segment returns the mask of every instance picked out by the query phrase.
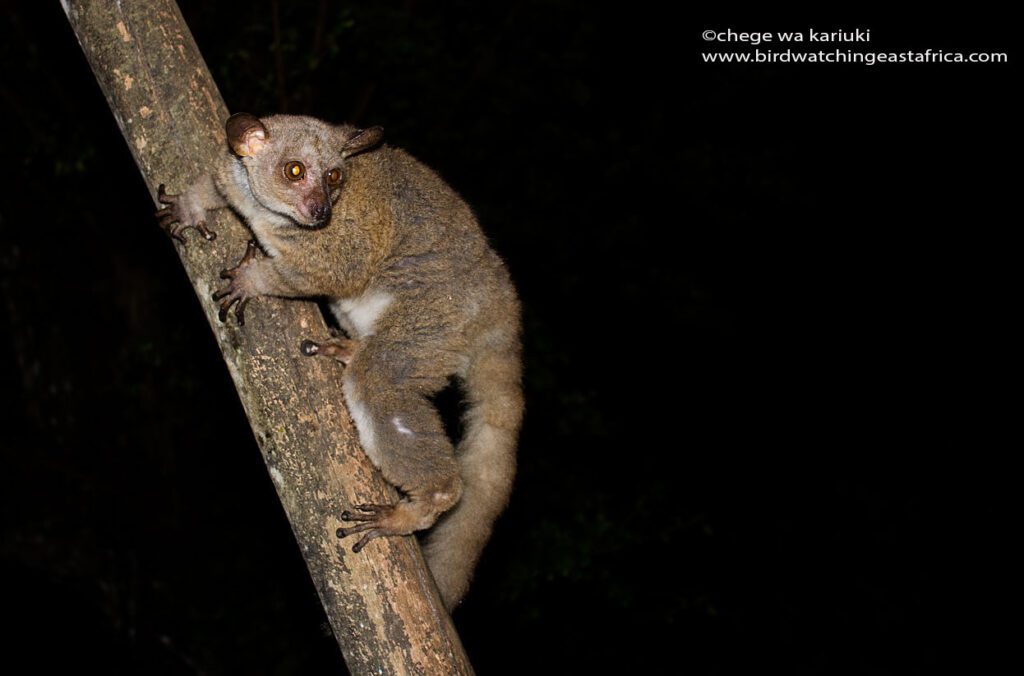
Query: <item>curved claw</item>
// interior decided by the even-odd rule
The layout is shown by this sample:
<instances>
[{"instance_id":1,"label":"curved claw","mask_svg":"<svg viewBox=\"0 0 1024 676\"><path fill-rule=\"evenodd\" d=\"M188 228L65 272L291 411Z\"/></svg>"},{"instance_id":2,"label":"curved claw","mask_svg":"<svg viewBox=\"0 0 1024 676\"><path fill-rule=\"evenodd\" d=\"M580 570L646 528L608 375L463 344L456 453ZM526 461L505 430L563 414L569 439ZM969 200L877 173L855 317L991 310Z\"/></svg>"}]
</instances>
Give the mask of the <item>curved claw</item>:
<instances>
[{"instance_id":1,"label":"curved claw","mask_svg":"<svg viewBox=\"0 0 1024 676\"><path fill-rule=\"evenodd\" d=\"M242 259L236 267L239 268L256 258L259 248L255 240L251 238L247 243L247 249Z\"/></svg>"},{"instance_id":2,"label":"curved claw","mask_svg":"<svg viewBox=\"0 0 1024 676\"><path fill-rule=\"evenodd\" d=\"M254 240L250 240L247 244L247 248L243 257L234 267L222 269L219 274L221 279L235 279L244 267L246 265L255 259L259 249Z\"/></svg>"},{"instance_id":3,"label":"curved claw","mask_svg":"<svg viewBox=\"0 0 1024 676\"><path fill-rule=\"evenodd\" d=\"M186 225L182 226L175 231L178 233L183 233L189 229L195 230L201 234L207 241L211 241L215 240L217 236L215 232L209 229L204 222L200 222L194 225Z\"/></svg>"},{"instance_id":4,"label":"curved claw","mask_svg":"<svg viewBox=\"0 0 1024 676\"><path fill-rule=\"evenodd\" d=\"M358 553L372 540L388 534L385 530L376 529L365 534L352 548L353 553Z\"/></svg>"},{"instance_id":5,"label":"curved claw","mask_svg":"<svg viewBox=\"0 0 1024 676\"><path fill-rule=\"evenodd\" d=\"M360 551L372 540L389 534L387 530L379 527L376 523L367 522L348 528L338 528L336 534L338 538L343 538L349 535L365 532L367 533L353 546L352 551L357 554Z\"/></svg>"},{"instance_id":6,"label":"curved claw","mask_svg":"<svg viewBox=\"0 0 1024 676\"><path fill-rule=\"evenodd\" d=\"M362 504L353 507L363 514L355 514L347 510L342 512L341 517L342 521L350 521L363 522L375 520L384 510L384 506Z\"/></svg>"},{"instance_id":7,"label":"curved claw","mask_svg":"<svg viewBox=\"0 0 1024 676\"><path fill-rule=\"evenodd\" d=\"M229 287L213 294L213 300L221 300L219 307L218 317L221 322L226 322L229 313L232 306L235 305L235 315L239 326L244 326L245 322L244 312L251 298L240 293L236 290Z\"/></svg>"},{"instance_id":8,"label":"curved claw","mask_svg":"<svg viewBox=\"0 0 1024 676\"><path fill-rule=\"evenodd\" d=\"M187 246L187 241L184 236L183 233L186 228L167 226L165 229L168 235L173 239L177 241L184 246Z\"/></svg>"},{"instance_id":9,"label":"curved claw","mask_svg":"<svg viewBox=\"0 0 1024 676\"><path fill-rule=\"evenodd\" d=\"M178 196L166 193L166 189L165 184L161 183L158 187L158 191L157 198L159 202L166 204L174 204Z\"/></svg>"},{"instance_id":10,"label":"curved claw","mask_svg":"<svg viewBox=\"0 0 1024 676\"><path fill-rule=\"evenodd\" d=\"M194 226L188 226L190 227L194 227L207 241L211 241L215 240L217 236L216 232L213 231L208 228L205 222L200 222Z\"/></svg>"},{"instance_id":11,"label":"curved claw","mask_svg":"<svg viewBox=\"0 0 1024 676\"><path fill-rule=\"evenodd\" d=\"M243 297L238 303L236 307L235 313L237 321L239 326L244 326L245 322L244 312L246 307L251 299L248 297Z\"/></svg>"},{"instance_id":12,"label":"curved claw","mask_svg":"<svg viewBox=\"0 0 1024 676\"><path fill-rule=\"evenodd\" d=\"M228 313L231 303L222 303L219 308L218 317L220 322L223 323L227 321L227 317Z\"/></svg>"}]
</instances>

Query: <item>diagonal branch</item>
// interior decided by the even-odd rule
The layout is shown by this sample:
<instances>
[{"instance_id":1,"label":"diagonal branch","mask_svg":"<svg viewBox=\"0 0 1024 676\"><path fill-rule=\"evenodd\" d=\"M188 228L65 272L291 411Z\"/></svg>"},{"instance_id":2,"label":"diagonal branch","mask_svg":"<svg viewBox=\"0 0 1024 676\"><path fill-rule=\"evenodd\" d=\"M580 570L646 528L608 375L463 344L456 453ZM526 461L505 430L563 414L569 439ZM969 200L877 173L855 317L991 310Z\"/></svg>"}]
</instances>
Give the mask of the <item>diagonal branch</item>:
<instances>
[{"instance_id":1,"label":"diagonal branch","mask_svg":"<svg viewBox=\"0 0 1024 676\"><path fill-rule=\"evenodd\" d=\"M263 299L244 327L218 322L216 305L210 299L219 269L242 253L249 233L224 209L210 225L220 235L212 243L190 236L188 246L180 249L181 258L217 340L282 503L350 670L355 674L473 673L412 537L379 539L359 554L351 554L335 536L343 510L357 503L393 502L395 493L377 475L361 450L344 406L338 363L301 356L298 345L306 338L323 338L327 331L317 307L311 303ZM229 114L174 0L150 0L144 3L95 0L62 0L63 7L152 195L158 183L166 183L172 192L182 191L225 146L223 123ZM137 227L156 227L148 214L140 214Z\"/></svg>"}]
</instances>

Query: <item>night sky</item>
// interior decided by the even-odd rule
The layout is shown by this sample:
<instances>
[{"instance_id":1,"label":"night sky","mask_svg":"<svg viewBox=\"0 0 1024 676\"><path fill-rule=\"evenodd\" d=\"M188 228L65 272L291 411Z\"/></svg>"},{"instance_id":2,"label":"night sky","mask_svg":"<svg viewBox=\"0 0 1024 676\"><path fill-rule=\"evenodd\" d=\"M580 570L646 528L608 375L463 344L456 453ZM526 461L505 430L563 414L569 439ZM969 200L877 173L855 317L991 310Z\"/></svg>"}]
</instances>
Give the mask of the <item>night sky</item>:
<instances>
[{"instance_id":1,"label":"night sky","mask_svg":"<svg viewBox=\"0 0 1024 676\"><path fill-rule=\"evenodd\" d=\"M1019 267L1020 121L1016 23L972 3L952 14L871 12L834 16L621 5L601 9L587 2L188 2L181 9L231 111L300 113L386 128L386 138L431 165L473 206L494 247L506 259L523 300L527 408L515 491L454 620L478 673L653 673L930 674L955 666L975 672L993 667L1013 635L1007 617L1019 527L1014 521L1010 394L1019 393ZM4 482L0 503L0 644L15 674L71 668L142 674L339 673L344 665L222 360L169 239L155 224L148 194L58 2L8 3L0 14L0 120L0 445ZM754 50L753 45L704 42L703 31L871 30L871 43L838 46L856 51L1006 52L1007 64L709 64L700 53Z\"/></svg>"}]
</instances>

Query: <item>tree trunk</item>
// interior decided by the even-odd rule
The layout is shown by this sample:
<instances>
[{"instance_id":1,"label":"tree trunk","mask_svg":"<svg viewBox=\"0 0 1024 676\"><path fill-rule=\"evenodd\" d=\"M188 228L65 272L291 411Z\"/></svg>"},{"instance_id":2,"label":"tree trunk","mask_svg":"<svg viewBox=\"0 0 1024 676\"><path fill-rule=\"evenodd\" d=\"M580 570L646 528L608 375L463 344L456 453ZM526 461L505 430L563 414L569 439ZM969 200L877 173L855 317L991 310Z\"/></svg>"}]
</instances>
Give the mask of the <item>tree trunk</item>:
<instances>
[{"instance_id":1,"label":"tree trunk","mask_svg":"<svg viewBox=\"0 0 1024 676\"><path fill-rule=\"evenodd\" d=\"M381 538L356 555L335 536L341 512L353 504L391 502L397 497L363 455L344 405L340 379L342 366L329 359L303 357L298 348L303 339L323 340L328 332L315 303L259 298L249 309L246 326L219 322L211 294L221 284L217 272L240 259L250 235L244 226L225 209L209 222L219 237L208 243L191 231L179 253L218 342L265 461L346 660L352 674L466 674L473 673L413 537ZM153 196L159 183L166 183L170 193L182 192L226 148L223 124L229 114L174 0L125 1L62 0L63 7ZM134 227L157 227L151 214L145 213Z\"/></svg>"}]
</instances>

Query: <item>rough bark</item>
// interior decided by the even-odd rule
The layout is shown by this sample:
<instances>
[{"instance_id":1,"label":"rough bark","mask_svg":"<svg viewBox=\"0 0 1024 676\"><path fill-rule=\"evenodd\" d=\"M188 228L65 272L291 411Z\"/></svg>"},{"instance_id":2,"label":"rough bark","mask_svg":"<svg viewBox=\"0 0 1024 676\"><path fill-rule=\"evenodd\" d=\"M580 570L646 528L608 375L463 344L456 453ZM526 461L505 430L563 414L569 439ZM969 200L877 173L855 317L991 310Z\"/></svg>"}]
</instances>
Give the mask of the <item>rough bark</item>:
<instances>
[{"instance_id":1,"label":"rough bark","mask_svg":"<svg viewBox=\"0 0 1024 676\"><path fill-rule=\"evenodd\" d=\"M251 426L348 665L353 674L456 674L473 673L413 538L380 538L356 555L335 536L341 512L354 504L394 501L395 492L382 481L361 450L343 402L339 364L327 359L302 357L298 348L304 338L322 339L328 334L321 315L314 303L260 298L249 307L245 327L220 323L210 294L221 285L217 272L240 258L250 234L234 216L223 210L209 223L219 237L207 243L191 231L185 234L190 243L178 251L219 344ZM155 201L157 184L166 183L170 192L181 192L225 146L223 123L229 114L174 0L62 0L63 7ZM157 227L151 214L140 214L136 227Z\"/></svg>"}]
</instances>

